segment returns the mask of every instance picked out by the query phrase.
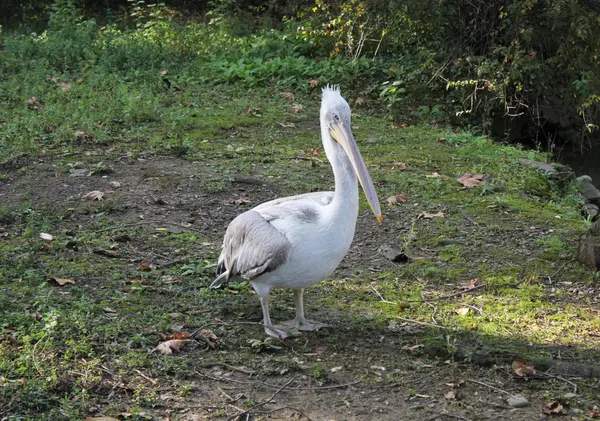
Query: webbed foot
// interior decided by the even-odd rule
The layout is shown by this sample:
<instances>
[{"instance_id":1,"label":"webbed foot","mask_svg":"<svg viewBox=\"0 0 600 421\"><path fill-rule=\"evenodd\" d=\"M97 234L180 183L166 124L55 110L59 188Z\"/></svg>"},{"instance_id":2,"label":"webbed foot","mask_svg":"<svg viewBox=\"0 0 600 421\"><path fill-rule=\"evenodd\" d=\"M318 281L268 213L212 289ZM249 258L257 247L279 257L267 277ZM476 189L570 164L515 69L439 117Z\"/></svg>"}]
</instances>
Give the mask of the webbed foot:
<instances>
[{"instance_id":1,"label":"webbed foot","mask_svg":"<svg viewBox=\"0 0 600 421\"><path fill-rule=\"evenodd\" d=\"M272 337L279 339L283 339L288 337L295 336L299 334L298 330L293 328L289 328L286 326L274 326L265 326L264 329L266 334Z\"/></svg>"},{"instance_id":2,"label":"webbed foot","mask_svg":"<svg viewBox=\"0 0 600 421\"><path fill-rule=\"evenodd\" d=\"M317 322L305 319L294 319L282 323L282 325L288 328L292 328L301 331L314 331L323 328L329 327L329 325L324 323Z\"/></svg>"}]
</instances>

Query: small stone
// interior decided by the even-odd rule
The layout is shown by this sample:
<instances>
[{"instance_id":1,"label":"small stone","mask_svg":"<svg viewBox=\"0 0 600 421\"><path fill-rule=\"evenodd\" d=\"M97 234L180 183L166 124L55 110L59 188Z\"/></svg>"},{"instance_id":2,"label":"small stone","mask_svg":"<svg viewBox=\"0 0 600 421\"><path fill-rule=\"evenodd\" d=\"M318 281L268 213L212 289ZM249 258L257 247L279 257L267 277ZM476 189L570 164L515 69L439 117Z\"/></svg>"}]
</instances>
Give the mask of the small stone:
<instances>
[{"instance_id":1,"label":"small stone","mask_svg":"<svg viewBox=\"0 0 600 421\"><path fill-rule=\"evenodd\" d=\"M600 191L595 187L593 183L592 178L586 175L584 175L577 178L580 184L580 190L582 195L589 203L598 204L600 205Z\"/></svg>"},{"instance_id":2,"label":"small stone","mask_svg":"<svg viewBox=\"0 0 600 421\"><path fill-rule=\"evenodd\" d=\"M507 402L509 406L517 408L521 408L525 407L529 405L529 401L521 394L516 394L507 399Z\"/></svg>"},{"instance_id":3,"label":"small stone","mask_svg":"<svg viewBox=\"0 0 600 421\"><path fill-rule=\"evenodd\" d=\"M591 220L595 220L598 216L600 213L600 209L597 205L589 203L583 205L581 210L584 217L588 218Z\"/></svg>"}]
</instances>

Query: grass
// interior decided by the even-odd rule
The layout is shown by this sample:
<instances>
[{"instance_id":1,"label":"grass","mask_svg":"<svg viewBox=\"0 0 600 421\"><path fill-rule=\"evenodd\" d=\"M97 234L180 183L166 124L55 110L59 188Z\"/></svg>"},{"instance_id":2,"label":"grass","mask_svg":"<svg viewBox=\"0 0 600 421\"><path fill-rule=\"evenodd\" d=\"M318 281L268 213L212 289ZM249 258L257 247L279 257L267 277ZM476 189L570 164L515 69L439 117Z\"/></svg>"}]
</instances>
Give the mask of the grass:
<instances>
[{"instance_id":1,"label":"grass","mask_svg":"<svg viewBox=\"0 0 600 421\"><path fill-rule=\"evenodd\" d=\"M469 377L477 369L462 362L476 359L477 352L493 349L537 362L554 358L594 365L599 356L598 274L572 260L586 223L579 214L575 185L557 187L536 172L519 164L520 158L548 159L546 155L492 142L487 138L426 120L402 129L392 125L381 109L368 103L354 106L353 129L384 206L385 222L377 227L363 199L355 247L332 279L308 291L307 312L334 324L335 330L305 335L284 345L264 339L257 301L247 284L234 284L222 291L208 290L225 227L235 215L269 198L333 187L331 172L318 142L318 90L296 89L293 102L278 95L284 88L211 80L189 79L191 65L180 72L169 69L169 79L181 89L166 89L159 67L109 72L99 64L116 58L98 53L89 68L60 71L51 62L15 63L34 43L14 38L4 42L9 46L0 84L0 198L0 309L0 414L11 419L79 420L91 413L143 419L147 414L166 414L165 392L177 394L185 406L209 392L197 379L205 360L248 366L267 380L290 372L304 374L324 384L360 379L365 384L383 385L403 381L412 398L420 386L410 375L419 359L447 375ZM208 327L221 339L222 348L212 351L196 345L170 357L152 351L157 344L174 331L191 331ZM393 265L376 252L384 242L404 251L415 260L409 265ZM546 388L518 383L511 385L550 399L563 395L570 385L556 381ZM580 392L574 409L593 410L596 383L577 379ZM274 293L272 318L279 321L293 316L288 292ZM466 172L486 174L486 185L464 190L455 180ZM422 299L454 294L474 277L487 286L467 294L429 302ZM80 200L90 190L111 190L100 203ZM332 375L332 367L355 365L346 379ZM216 418L231 413L231 408L221 403L208 412ZM405 193L404 203L388 207L385 197ZM76 283L60 287L48 279L71 278ZM442 211L444 218L419 218L422 212ZM490 368L481 374L491 382L500 374ZM252 177L258 184L239 183L235 176ZM388 366L386 373L374 373L372 366ZM475 404L465 402L463 410L477 411ZM42 240L39 233L52 233L53 241ZM350 100L361 94L343 88ZM248 409L256 401L237 402ZM305 106L295 113L293 104ZM406 163L404 171L393 164Z\"/></svg>"}]
</instances>

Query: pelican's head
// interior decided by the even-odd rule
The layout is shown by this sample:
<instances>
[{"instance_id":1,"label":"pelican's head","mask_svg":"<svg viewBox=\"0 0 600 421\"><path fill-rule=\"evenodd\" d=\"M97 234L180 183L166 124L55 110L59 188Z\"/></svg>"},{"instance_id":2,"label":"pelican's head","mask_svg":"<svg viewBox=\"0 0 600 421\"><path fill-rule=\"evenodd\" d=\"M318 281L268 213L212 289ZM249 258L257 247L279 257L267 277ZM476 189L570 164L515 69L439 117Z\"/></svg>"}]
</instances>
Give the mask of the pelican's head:
<instances>
[{"instance_id":1,"label":"pelican's head","mask_svg":"<svg viewBox=\"0 0 600 421\"><path fill-rule=\"evenodd\" d=\"M359 151L351 130L351 113L350 108L346 100L340 94L339 88L327 86L323 90L320 117L324 140L328 139L340 145L348 157L361 184L372 210L379 222L383 220L377 196L371 179L365 164Z\"/></svg>"}]
</instances>

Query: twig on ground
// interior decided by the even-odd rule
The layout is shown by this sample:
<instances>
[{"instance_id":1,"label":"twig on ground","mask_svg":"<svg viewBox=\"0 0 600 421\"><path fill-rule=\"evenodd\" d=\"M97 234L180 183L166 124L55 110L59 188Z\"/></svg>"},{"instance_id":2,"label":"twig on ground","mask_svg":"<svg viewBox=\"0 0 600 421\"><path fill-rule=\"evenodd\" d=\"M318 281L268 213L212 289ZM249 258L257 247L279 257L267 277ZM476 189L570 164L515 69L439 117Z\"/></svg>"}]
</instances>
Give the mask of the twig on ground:
<instances>
[{"instance_id":1,"label":"twig on ground","mask_svg":"<svg viewBox=\"0 0 600 421\"><path fill-rule=\"evenodd\" d=\"M134 371L140 375L142 377L147 380L153 385L155 385L159 383L155 380L149 377L144 374L139 370L138 369L134 369Z\"/></svg>"},{"instance_id":2,"label":"twig on ground","mask_svg":"<svg viewBox=\"0 0 600 421\"><path fill-rule=\"evenodd\" d=\"M565 378L545 372L541 374L544 376L545 376L563 381L573 386L573 393L577 393L578 392L578 388L577 384Z\"/></svg>"},{"instance_id":3,"label":"twig on ground","mask_svg":"<svg viewBox=\"0 0 600 421\"><path fill-rule=\"evenodd\" d=\"M237 383L247 385L261 385L269 387L275 389L277 389L279 386L271 384L266 382L258 381L243 381L230 378L218 377L207 375L202 373L197 370L193 370L197 375L216 381ZM318 387L314 387L310 390L327 390L348 387L359 383L362 381L358 380L353 382L337 385L324 386ZM302 391L306 390L306 387L288 387L287 390L297 390Z\"/></svg>"},{"instance_id":4,"label":"twig on ground","mask_svg":"<svg viewBox=\"0 0 600 421\"><path fill-rule=\"evenodd\" d=\"M399 317L394 317L394 319L396 319L421 325L432 327L433 327L446 330L447 328L443 326L421 321L410 319Z\"/></svg>"},{"instance_id":5,"label":"twig on ground","mask_svg":"<svg viewBox=\"0 0 600 421\"><path fill-rule=\"evenodd\" d=\"M325 386L317 387L311 387L310 389L311 391L318 390L328 390L333 389L342 388L350 386L357 384L361 382L360 380L359 380L347 383L338 385ZM305 390L305 388L287 388L290 390Z\"/></svg>"},{"instance_id":6,"label":"twig on ground","mask_svg":"<svg viewBox=\"0 0 600 421\"><path fill-rule=\"evenodd\" d=\"M275 397L278 394L282 391L299 376L295 376L279 388L269 397L266 399L253 406L247 410L231 416L227 418L227 421L241 420L243 415L247 415L252 411L272 401Z\"/></svg>"},{"instance_id":7,"label":"twig on ground","mask_svg":"<svg viewBox=\"0 0 600 421\"><path fill-rule=\"evenodd\" d=\"M227 398L230 402L227 402L228 404L234 408L239 411L244 411L244 410L232 404L238 399L235 399L233 398L225 392L219 387L217 387L221 394Z\"/></svg>"},{"instance_id":8,"label":"twig on ground","mask_svg":"<svg viewBox=\"0 0 600 421\"><path fill-rule=\"evenodd\" d=\"M182 229L192 231L198 233L202 233L202 231L191 227L187 227L181 224L173 222L165 221L145 221L141 222L129 224L126 224L115 226L93 231L94 233L98 233L128 228L145 225L152 225L152 224L160 226L161 225L169 225L178 227Z\"/></svg>"},{"instance_id":9,"label":"twig on ground","mask_svg":"<svg viewBox=\"0 0 600 421\"><path fill-rule=\"evenodd\" d=\"M243 368L244 367L239 367L230 365L222 362L213 362L209 363L206 363L199 366L199 367L204 368L210 368L215 366L219 366L227 369L249 375L251 375L255 374L255 371Z\"/></svg>"},{"instance_id":10,"label":"twig on ground","mask_svg":"<svg viewBox=\"0 0 600 421\"><path fill-rule=\"evenodd\" d=\"M468 382L475 383L492 389L505 394L513 398L516 397L509 392L489 384L485 383L475 380L471 379L467 379Z\"/></svg>"},{"instance_id":11,"label":"twig on ground","mask_svg":"<svg viewBox=\"0 0 600 421\"><path fill-rule=\"evenodd\" d=\"M284 407L275 408L269 411L260 414L263 415L269 415L275 412L280 411L285 409L289 409L299 414L310 421L312 421L312 419L307 415L301 411L296 408L289 406L282 406Z\"/></svg>"},{"instance_id":12,"label":"twig on ground","mask_svg":"<svg viewBox=\"0 0 600 421\"><path fill-rule=\"evenodd\" d=\"M435 325L439 325L436 319L435 320L435 316L437 312L437 306L429 302L425 302L425 304L429 305L433 310L432 315L431 313L431 318L433 322Z\"/></svg>"},{"instance_id":13,"label":"twig on ground","mask_svg":"<svg viewBox=\"0 0 600 421\"><path fill-rule=\"evenodd\" d=\"M567 265L576 261L576 259L571 259L562 264L549 278L551 280L559 274Z\"/></svg>"},{"instance_id":14,"label":"twig on ground","mask_svg":"<svg viewBox=\"0 0 600 421\"><path fill-rule=\"evenodd\" d=\"M464 290L451 294L433 298L428 299L414 300L401 300L404 302L429 302L442 300L451 298L466 294L482 288L487 286L488 285L484 283L484 284L477 285L472 288L471 288Z\"/></svg>"},{"instance_id":15,"label":"twig on ground","mask_svg":"<svg viewBox=\"0 0 600 421\"><path fill-rule=\"evenodd\" d=\"M383 302L389 304L397 304L394 302L392 302L385 299L384 298L373 286L374 285L370 284L369 285L371 288L381 300Z\"/></svg>"},{"instance_id":16,"label":"twig on ground","mask_svg":"<svg viewBox=\"0 0 600 421\"><path fill-rule=\"evenodd\" d=\"M428 419L427 421L433 421L438 419L441 417L448 417L462 420L469 421L471 420L462 416L447 413L443 412L445 413L440 413Z\"/></svg>"}]
</instances>

